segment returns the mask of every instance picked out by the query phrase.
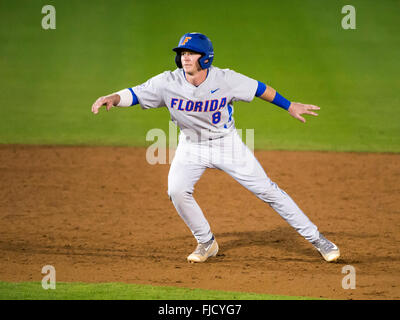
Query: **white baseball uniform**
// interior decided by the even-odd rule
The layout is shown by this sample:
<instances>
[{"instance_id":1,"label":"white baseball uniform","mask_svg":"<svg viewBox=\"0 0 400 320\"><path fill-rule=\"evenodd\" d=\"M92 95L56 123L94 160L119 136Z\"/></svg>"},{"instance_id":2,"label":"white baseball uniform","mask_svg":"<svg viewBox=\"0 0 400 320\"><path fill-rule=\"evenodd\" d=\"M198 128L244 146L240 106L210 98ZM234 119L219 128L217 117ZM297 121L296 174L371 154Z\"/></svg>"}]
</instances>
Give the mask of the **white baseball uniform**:
<instances>
[{"instance_id":1,"label":"white baseball uniform","mask_svg":"<svg viewBox=\"0 0 400 320\"><path fill-rule=\"evenodd\" d=\"M270 180L250 149L244 144L236 131L233 116L233 101L240 101L250 102L254 98L259 82L229 69L222 69L212 66L208 70L207 78L197 88L186 80L184 70L179 68L173 71L166 71L148 80L144 84L116 92L122 97L118 106L131 106L134 98L132 90L143 109L163 107L168 107L172 120L180 129L179 143L168 175L168 193L177 211L199 243L208 242L213 236L208 222L199 206L193 197L194 186L207 167L223 170L262 200L267 203L276 211L298 232L307 240L311 242L318 239L319 233L317 228L286 193Z\"/></svg>"}]
</instances>

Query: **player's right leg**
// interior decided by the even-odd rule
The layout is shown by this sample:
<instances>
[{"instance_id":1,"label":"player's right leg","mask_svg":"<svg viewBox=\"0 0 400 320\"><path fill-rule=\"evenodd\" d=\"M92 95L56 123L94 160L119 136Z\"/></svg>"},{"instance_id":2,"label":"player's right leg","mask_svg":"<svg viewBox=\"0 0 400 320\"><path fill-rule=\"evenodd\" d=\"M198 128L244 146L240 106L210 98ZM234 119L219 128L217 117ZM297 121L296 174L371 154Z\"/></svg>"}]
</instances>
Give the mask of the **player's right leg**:
<instances>
[{"instance_id":1,"label":"player's right leg","mask_svg":"<svg viewBox=\"0 0 400 320\"><path fill-rule=\"evenodd\" d=\"M202 211L193 196L194 186L204 172L207 167L206 161L202 161L201 156L196 154L198 150L194 145L180 142L175 154L174 160L172 161L168 177L168 194L178 213L190 230L196 239L198 243L196 250L188 257L188 262L204 262L208 257L215 256L218 251L218 245L212 234L209 224Z\"/></svg>"}]
</instances>

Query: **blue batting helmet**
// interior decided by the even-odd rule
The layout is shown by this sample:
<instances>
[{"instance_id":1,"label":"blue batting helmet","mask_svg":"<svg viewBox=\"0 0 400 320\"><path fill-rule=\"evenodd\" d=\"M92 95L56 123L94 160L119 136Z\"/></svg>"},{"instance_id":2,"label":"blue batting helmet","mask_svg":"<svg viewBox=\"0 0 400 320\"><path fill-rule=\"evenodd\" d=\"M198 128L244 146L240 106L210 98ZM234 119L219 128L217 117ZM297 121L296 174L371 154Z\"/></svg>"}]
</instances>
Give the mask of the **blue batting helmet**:
<instances>
[{"instance_id":1,"label":"blue batting helmet","mask_svg":"<svg viewBox=\"0 0 400 320\"><path fill-rule=\"evenodd\" d=\"M200 33L196 33L187 33L182 36L177 47L172 49L177 53L175 59L176 64L178 68L182 68L181 57L180 52L185 49L199 53L202 55L199 61L200 67L203 69L209 68L211 65L213 60L214 54L212 43L208 37Z\"/></svg>"}]
</instances>

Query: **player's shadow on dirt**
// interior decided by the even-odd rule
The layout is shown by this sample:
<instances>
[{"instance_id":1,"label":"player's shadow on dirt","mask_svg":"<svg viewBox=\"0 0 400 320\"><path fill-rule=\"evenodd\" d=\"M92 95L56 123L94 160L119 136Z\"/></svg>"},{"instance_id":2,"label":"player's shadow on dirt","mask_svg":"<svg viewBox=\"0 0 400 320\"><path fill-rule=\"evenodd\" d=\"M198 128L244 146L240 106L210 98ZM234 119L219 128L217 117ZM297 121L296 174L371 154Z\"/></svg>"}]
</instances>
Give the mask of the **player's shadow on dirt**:
<instances>
[{"instance_id":1,"label":"player's shadow on dirt","mask_svg":"<svg viewBox=\"0 0 400 320\"><path fill-rule=\"evenodd\" d=\"M311 244L300 236L290 227L280 227L272 230L258 231L250 231L219 233L216 237L220 245L219 257L223 260L225 256L230 256L229 252L233 250L237 250L241 248L245 248L249 250L242 250L248 257L242 256L246 259L252 259L253 254L255 257L259 252L255 247L265 247L265 256L268 256L268 252L270 252L272 258L278 258L281 260L300 261L304 261L304 258L311 261L320 261L321 258L316 250ZM330 235L326 232L326 236ZM235 259L237 259L237 255L235 255Z\"/></svg>"}]
</instances>

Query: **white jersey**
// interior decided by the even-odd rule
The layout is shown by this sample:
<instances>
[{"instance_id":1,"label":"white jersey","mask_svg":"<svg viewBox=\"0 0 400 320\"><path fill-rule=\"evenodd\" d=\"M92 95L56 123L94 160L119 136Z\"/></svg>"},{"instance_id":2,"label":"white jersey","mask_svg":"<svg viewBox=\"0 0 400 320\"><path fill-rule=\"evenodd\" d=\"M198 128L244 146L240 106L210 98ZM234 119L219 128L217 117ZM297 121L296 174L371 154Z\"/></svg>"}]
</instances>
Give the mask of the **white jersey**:
<instances>
[{"instance_id":1,"label":"white jersey","mask_svg":"<svg viewBox=\"0 0 400 320\"><path fill-rule=\"evenodd\" d=\"M318 229L307 217L290 197L273 182L268 177L250 149L243 143L236 131L233 118L233 102L238 101L252 102L258 88L258 81L231 70L214 67L210 67L206 80L197 87L189 83L186 79L183 69L177 69L173 71L167 71L152 78L141 85L118 92L121 98L119 106L130 106L136 102L135 96L143 109L167 107L171 115L171 119L178 125L182 132L168 176L168 194L176 209L199 243L207 243L213 236L210 226L201 209L193 197L194 186L207 168L216 168L226 172L262 200L266 202L306 239L312 242L320 238Z\"/></svg>"},{"instance_id":2,"label":"white jersey","mask_svg":"<svg viewBox=\"0 0 400 320\"><path fill-rule=\"evenodd\" d=\"M255 80L229 69L221 69L212 65L208 70L206 80L196 87L187 81L183 69L177 69L173 71L167 71L155 76L142 84L131 88L137 97L142 109L167 107L170 113L172 121L188 136L195 137L198 141L218 138L226 135L235 129L233 114L233 101L240 101L251 102L255 96L259 82ZM118 106L131 106L133 97L129 89L117 92L122 97Z\"/></svg>"}]
</instances>

